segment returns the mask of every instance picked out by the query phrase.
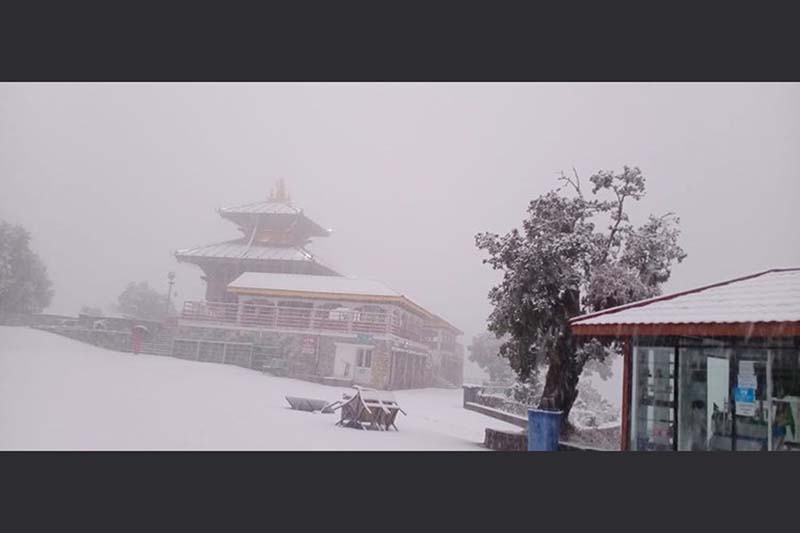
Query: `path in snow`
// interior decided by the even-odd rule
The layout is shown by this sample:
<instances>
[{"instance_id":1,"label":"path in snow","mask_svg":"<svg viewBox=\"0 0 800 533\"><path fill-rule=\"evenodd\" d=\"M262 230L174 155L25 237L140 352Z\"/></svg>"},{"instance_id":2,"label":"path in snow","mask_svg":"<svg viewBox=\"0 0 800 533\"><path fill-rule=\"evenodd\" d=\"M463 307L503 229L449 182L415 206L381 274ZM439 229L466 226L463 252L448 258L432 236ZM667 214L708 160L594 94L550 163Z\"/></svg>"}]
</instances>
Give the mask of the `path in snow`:
<instances>
[{"instance_id":1,"label":"path in snow","mask_svg":"<svg viewBox=\"0 0 800 533\"><path fill-rule=\"evenodd\" d=\"M336 400L347 389L270 376L233 366L185 361L169 357L124 354L99 348L60 336L28 328L0 327L0 450L478 450L486 427L519 431L516 427L462 408L462 390L426 389L394 392L408 416L398 415L399 432L361 431L333 426L339 416L289 410L284 395Z\"/></svg>"}]
</instances>

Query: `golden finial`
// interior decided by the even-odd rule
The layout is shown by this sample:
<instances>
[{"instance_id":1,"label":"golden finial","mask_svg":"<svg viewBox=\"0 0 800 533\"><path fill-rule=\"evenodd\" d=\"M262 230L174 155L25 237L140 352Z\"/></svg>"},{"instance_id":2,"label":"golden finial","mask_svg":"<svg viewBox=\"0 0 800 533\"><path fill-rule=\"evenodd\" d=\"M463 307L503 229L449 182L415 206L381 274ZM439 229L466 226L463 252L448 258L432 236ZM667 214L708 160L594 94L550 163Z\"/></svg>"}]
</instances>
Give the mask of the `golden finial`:
<instances>
[{"instance_id":1,"label":"golden finial","mask_svg":"<svg viewBox=\"0 0 800 533\"><path fill-rule=\"evenodd\" d=\"M277 185L271 192L269 197L269 201L278 202L283 202L288 204L290 201L290 197L287 192L285 186L284 181L282 178L278 180Z\"/></svg>"}]
</instances>

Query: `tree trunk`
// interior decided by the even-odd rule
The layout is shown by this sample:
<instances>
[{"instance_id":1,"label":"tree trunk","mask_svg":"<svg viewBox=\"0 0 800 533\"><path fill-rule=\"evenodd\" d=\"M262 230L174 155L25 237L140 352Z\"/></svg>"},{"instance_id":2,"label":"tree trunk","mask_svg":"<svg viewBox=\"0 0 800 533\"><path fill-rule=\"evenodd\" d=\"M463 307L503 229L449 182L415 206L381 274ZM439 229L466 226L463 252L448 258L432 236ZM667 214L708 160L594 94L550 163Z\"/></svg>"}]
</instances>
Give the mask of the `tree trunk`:
<instances>
[{"instance_id":1,"label":"tree trunk","mask_svg":"<svg viewBox=\"0 0 800 533\"><path fill-rule=\"evenodd\" d=\"M583 365L578 363L575 356L574 349L561 345L556 356L552 358L547 373L543 393L539 405L539 409L550 409L562 411L562 429L566 431L569 427L568 420L569 414L578 394L577 387L579 379Z\"/></svg>"},{"instance_id":2,"label":"tree trunk","mask_svg":"<svg viewBox=\"0 0 800 533\"><path fill-rule=\"evenodd\" d=\"M571 429L568 419L570 412L578 394L577 385L585 363L584 359L579 361L576 355L576 344L566 318L565 324L556 343L555 352L551 358L539 407L541 409L552 409L562 411L562 434L568 433ZM564 305L566 316L578 316L579 312L579 291L568 291L565 298Z\"/></svg>"}]
</instances>

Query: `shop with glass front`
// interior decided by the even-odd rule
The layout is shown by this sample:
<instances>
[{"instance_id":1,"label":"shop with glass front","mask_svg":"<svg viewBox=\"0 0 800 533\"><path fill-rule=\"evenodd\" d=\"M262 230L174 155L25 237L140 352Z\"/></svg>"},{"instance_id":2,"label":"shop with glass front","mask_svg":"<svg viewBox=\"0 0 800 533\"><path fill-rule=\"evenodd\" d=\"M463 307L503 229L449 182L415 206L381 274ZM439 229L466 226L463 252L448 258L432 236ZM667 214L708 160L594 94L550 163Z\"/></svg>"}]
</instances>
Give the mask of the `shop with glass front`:
<instances>
[{"instance_id":1,"label":"shop with glass front","mask_svg":"<svg viewBox=\"0 0 800 533\"><path fill-rule=\"evenodd\" d=\"M797 425L800 421L800 351L795 339L754 339L686 337L663 338L653 337L637 337L632 339L628 375L627 449L637 451L662 450L695 451L717 450L734 451L767 451L800 449L800 437Z\"/></svg>"},{"instance_id":2,"label":"shop with glass front","mask_svg":"<svg viewBox=\"0 0 800 533\"><path fill-rule=\"evenodd\" d=\"M578 317L572 321L572 330L580 339L613 337L622 341L624 357L622 428L622 449L634 451L800 451L800 269L781 269Z\"/></svg>"}]
</instances>

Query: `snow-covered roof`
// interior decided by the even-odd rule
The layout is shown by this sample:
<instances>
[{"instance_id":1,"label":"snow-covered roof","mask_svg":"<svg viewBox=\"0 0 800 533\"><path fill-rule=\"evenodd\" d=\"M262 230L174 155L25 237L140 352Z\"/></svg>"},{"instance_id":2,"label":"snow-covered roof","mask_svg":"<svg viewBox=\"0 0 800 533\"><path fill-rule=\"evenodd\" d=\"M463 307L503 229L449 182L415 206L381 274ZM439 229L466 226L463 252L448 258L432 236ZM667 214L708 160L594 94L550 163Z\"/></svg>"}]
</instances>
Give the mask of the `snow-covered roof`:
<instances>
[{"instance_id":1,"label":"snow-covered roof","mask_svg":"<svg viewBox=\"0 0 800 533\"><path fill-rule=\"evenodd\" d=\"M305 249L298 247L264 246L249 245L239 241L228 241L224 242L180 250L176 251L176 256L183 258L187 257L230 258L235 258L257 260L315 261L314 256Z\"/></svg>"},{"instance_id":2,"label":"snow-covered roof","mask_svg":"<svg viewBox=\"0 0 800 533\"><path fill-rule=\"evenodd\" d=\"M241 275L228 285L228 288L239 292L249 290L264 290L320 293L350 295L398 297L403 296L379 281L333 276L327 276L296 274L247 272Z\"/></svg>"},{"instance_id":3,"label":"snow-covered roof","mask_svg":"<svg viewBox=\"0 0 800 533\"><path fill-rule=\"evenodd\" d=\"M571 322L575 330L587 326L665 324L739 324L800 322L800 268L774 269L748 276L637 302L574 318Z\"/></svg>"},{"instance_id":4,"label":"snow-covered roof","mask_svg":"<svg viewBox=\"0 0 800 533\"><path fill-rule=\"evenodd\" d=\"M463 331L457 328L438 315L433 315L433 318L429 324L428 323L429 327L450 329L452 331L458 334L463 334Z\"/></svg>"},{"instance_id":5,"label":"snow-covered roof","mask_svg":"<svg viewBox=\"0 0 800 533\"><path fill-rule=\"evenodd\" d=\"M282 201L272 201L268 200L236 206L222 208L217 211L222 217L232 221L241 226L251 228L257 218L265 218L270 220L263 229L267 227L277 230L284 231L295 227L311 236L324 237L331 235L331 230L321 226L306 216L302 210Z\"/></svg>"},{"instance_id":6,"label":"snow-covered roof","mask_svg":"<svg viewBox=\"0 0 800 533\"><path fill-rule=\"evenodd\" d=\"M236 293L253 293L282 295L300 293L312 297L334 296L343 299L348 298L392 302L411 309L431 321L438 322L449 327L460 334L460 330L398 292L379 281L339 276L328 276L301 274L246 272L227 285L229 291Z\"/></svg>"},{"instance_id":7,"label":"snow-covered roof","mask_svg":"<svg viewBox=\"0 0 800 533\"><path fill-rule=\"evenodd\" d=\"M277 201L263 201L234 206L220 208L219 212L223 214L302 214L301 210L285 202Z\"/></svg>"}]
</instances>

